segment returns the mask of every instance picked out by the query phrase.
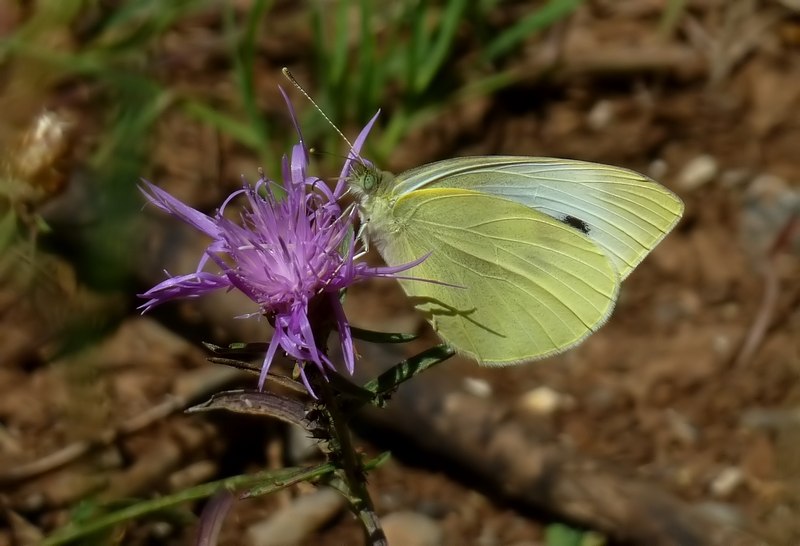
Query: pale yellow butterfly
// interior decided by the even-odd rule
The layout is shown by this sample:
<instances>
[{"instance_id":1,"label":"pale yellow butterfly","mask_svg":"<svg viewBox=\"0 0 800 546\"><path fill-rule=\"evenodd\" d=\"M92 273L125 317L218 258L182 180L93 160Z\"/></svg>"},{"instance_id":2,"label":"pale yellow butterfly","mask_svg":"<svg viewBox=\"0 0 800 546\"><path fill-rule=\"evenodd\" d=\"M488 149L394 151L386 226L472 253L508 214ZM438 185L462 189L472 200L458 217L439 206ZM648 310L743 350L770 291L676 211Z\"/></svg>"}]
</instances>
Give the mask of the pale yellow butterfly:
<instances>
[{"instance_id":1,"label":"pale yellow butterfly","mask_svg":"<svg viewBox=\"0 0 800 546\"><path fill-rule=\"evenodd\" d=\"M367 234L388 265L399 265L428 256L407 275L446 284L404 280L400 283L443 340L458 351L486 365L510 365L540 359L575 346L600 327L612 312L621 282L677 223L683 212L683 203L672 192L642 175L626 169L580 161L530 157L491 156L448 159L419 167L395 176L364 163L354 163L348 182L357 198Z\"/></svg>"}]
</instances>

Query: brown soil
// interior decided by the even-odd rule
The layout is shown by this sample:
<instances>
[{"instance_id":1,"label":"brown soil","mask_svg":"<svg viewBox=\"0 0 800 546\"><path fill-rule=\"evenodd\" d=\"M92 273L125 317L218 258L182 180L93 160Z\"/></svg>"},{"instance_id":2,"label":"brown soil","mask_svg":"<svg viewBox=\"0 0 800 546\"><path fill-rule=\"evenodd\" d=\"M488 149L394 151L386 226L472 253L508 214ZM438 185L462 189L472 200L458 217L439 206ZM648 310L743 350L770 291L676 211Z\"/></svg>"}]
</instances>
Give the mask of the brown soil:
<instances>
[{"instance_id":1,"label":"brown soil","mask_svg":"<svg viewBox=\"0 0 800 546\"><path fill-rule=\"evenodd\" d=\"M765 544L800 544L798 461L800 382L800 231L789 219L800 210L800 15L789 1L693 1L669 38L657 32L663 1L594 1L580 9L570 22L529 41L513 63L523 76L516 85L484 99L448 107L435 122L413 131L389 160L397 170L448 156L495 153L571 157L625 166L651 174L683 197L687 210L681 224L625 282L615 314L604 328L576 350L534 365L493 370L451 361L452 372L486 381L496 403L517 408L534 389L546 387L559 394L560 404L540 422L553 441L657 484L684 499L724 511ZM9 470L140 415L207 366L196 340L229 341L230 330L207 326L201 307L185 306L158 316L183 332L204 328L189 342L137 317L129 304L88 293L67 267L53 263L46 268L59 272L55 286L36 286L19 299L18 284L1 290L0 364L0 469ZM193 469L185 484L284 463L285 429L240 417L171 415L60 469L1 489L8 525L0 530L0 545L36 544L36 537L67 521L71 505L93 492L106 500L171 491L180 470ZM408 448L369 477L379 514L408 509L431 515L442 525L449 544L540 544L548 516L522 513L486 492L472 489L469 477ZM255 173L256 158L167 112L157 127L154 177L168 189L199 206L213 207L243 172ZM398 288L374 282L354 290L347 309L356 325L405 330L416 325ZM201 17L189 28L178 28L164 45L182 65L172 76L180 85L215 86L222 77L212 49L197 48L198 35L214 36ZM52 361L52 335L77 313L110 313L124 307L131 315L82 354ZM110 540L123 544L190 544L194 527L176 518L143 521ZM225 525L222 544L239 544L245 528L290 500L295 491L238 503ZM272 35L266 36L259 68L260 99L271 112L283 108L275 87L288 47ZM46 104L63 106L85 132L100 124L79 84L39 97L35 110ZM345 515L307 541L317 545L359 544L361 535L353 518ZM303 65L306 34L299 32L291 49L292 62ZM210 145L224 158L221 173L208 170ZM380 453L386 442L370 437L359 439L367 452ZM88 138L79 140L73 155L84 156ZM210 179L225 181L209 192ZM296 14L289 9L282 16L293 22ZM264 333L253 324L253 341Z\"/></svg>"}]
</instances>

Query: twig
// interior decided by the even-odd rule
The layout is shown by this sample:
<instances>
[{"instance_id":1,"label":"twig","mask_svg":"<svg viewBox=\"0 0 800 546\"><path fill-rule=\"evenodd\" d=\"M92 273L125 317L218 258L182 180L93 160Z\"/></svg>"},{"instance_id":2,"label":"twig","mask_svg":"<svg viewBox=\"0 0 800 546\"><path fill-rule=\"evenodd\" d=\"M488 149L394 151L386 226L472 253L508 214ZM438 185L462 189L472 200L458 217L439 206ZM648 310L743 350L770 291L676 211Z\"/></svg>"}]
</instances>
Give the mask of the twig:
<instances>
[{"instance_id":1,"label":"twig","mask_svg":"<svg viewBox=\"0 0 800 546\"><path fill-rule=\"evenodd\" d=\"M468 473L471 487L477 484L524 509L545 510L559 518L577 522L605 533L623 542L656 546L718 546L734 544L733 538L742 538L732 522L720 522L665 492L655 484L629 476L559 445L548 438L538 437L519 420L509 418L506 410L499 404L464 393L460 376L438 366L426 372L425 381L409 382L393 396L392 401L382 410L366 406L361 415L371 429L379 430L388 448L408 449L420 453L444 466ZM360 346L358 351L363 355L356 372L370 377L383 367L383 360L393 360L394 354L384 354L385 347Z\"/></svg>"},{"instance_id":2,"label":"twig","mask_svg":"<svg viewBox=\"0 0 800 546\"><path fill-rule=\"evenodd\" d=\"M193 391L181 396L170 394L162 402L127 420L114 429L107 429L99 433L93 438L73 443L30 463L0 471L0 485L10 485L25 481L67 465L100 447L108 447L124 437L140 431L183 409L195 400L215 391L239 374L235 370L219 369L209 369L199 372L204 380L198 381Z\"/></svg>"},{"instance_id":3,"label":"twig","mask_svg":"<svg viewBox=\"0 0 800 546\"><path fill-rule=\"evenodd\" d=\"M800 229L800 217L799 213L793 213L778 233L768 252L763 269L764 281L764 290L761 303L734 363L734 367L741 367L751 360L755 353L762 343L772 320L778 300L780 289L780 280L777 269L777 258L787 247L794 233Z\"/></svg>"}]
</instances>

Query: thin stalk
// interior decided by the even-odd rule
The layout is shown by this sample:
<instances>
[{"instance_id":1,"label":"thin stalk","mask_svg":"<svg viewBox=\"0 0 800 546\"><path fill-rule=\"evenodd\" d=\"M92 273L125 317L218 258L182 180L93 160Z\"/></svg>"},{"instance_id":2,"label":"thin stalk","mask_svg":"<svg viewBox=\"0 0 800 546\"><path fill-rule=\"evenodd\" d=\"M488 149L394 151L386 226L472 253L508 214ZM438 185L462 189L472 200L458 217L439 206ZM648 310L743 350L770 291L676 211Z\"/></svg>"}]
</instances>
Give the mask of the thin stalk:
<instances>
[{"instance_id":1,"label":"thin stalk","mask_svg":"<svg viewBox=\"0 0 800 546\"><path fill-rule=\"evenodd\" d=\"M353 443L349 428L349 418L351 414L344 411L340 404L348 402L348 398L341 396L321 373L312 365L306 365L305 369L319 398L319 403L316 408L323 416L320 424L328 430L328 459L337 469L336 476L340 479L332 482L343 494L362 523L365 532L366 544L370 546L388 546L388 542L375 512L373 503L366 486L366 470L363 462ZM309 315L315 340L319 340L317 350L322 354L327 354L327 341L334 327L328 318L334 315L328 299L324 299Z\"/></svg>"},{"instance_id":2,"label":"thin stalk","mask_svg":"<svg viewBox=\"0 0 800 546\"><path fill-rule=\"evenodd\" d=\"M268 482L271 486L268 491L273 491L287 487L298 482L318 479L334 471L333 464L328 463L308 469L289 468L278 471L265 471L250 475L237 476L189 488L174 494L138 503L111 513L97 517L89 521L69 524L44 540L40 546L55 546L71 543L100 531L144 516L152 513L159 512L179 504L208 497L220 491L236 491Z\"/></svg>"},{"instance_id":3,"label":"thin stalk","mask_svg":"<svg viewBox=\"0 0 800 546\"><path fill-rule=\"evenodd\" d=\"M315 386L321 402L330 418L329 427L334 440L332 444L336 452L332 455L338 459L337 463L343 472L344 493L364 527L367 543L372 546L388 546L388 542L381 526L366 485L365 472L363 464L353 444L346 417L339 405L339 401L332 391L328 382L322 379Z\"/></svg>"}]
</instances>

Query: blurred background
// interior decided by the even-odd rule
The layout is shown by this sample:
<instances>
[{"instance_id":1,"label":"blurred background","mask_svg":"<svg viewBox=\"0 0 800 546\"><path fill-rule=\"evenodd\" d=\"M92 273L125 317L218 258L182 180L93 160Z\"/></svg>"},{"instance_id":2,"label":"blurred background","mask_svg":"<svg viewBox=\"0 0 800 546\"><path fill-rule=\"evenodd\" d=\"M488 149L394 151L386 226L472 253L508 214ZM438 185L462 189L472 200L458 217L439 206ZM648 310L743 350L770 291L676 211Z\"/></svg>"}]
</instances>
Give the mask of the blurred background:
<instances>
[{"instance_id":1,"label":"blurred background","mask_svg":"<svg viewBox=\"0 0 800 546\"><path fill-rule=\"evenodd\" d=\"M302 464L320 457L297 430L234 415L182 415L182 405L223 387L252 385L253 381L207 363L199 342L265 341L267 325L233 318L253 310L232 294L206 301L173 304L141 318L136 296L171 273L193 272L205 241L145 206L136 186L145 177L193 206L211 212L245 179L256 181L259 167L277 179L280 158L297 139L278 86L292 96L319 175L337 176L347 146L279 71L285 65L351 140L378 109L382 112L363 154L385 169L398 171L442 158L465 155L508 154L568 157L625 166L647 174L682 196L688 208L679 226L625 282L615 314L606 326L576 350L530 366L488 370L454 360L408 384L390 419L364 416L358 440L368 454L391 448L395 457L369 477L377 509L399 544L541 545L638 544L800 544L800 61L800 4L795 0L170 0L0 0L0 546L37 544L55 528L100 510L238 473ZM360 544L360 530L340 502L299 489L238 503L223 529L222 544ZM451 396L468 404L487 433L514 423L519 460L568 461L557 473L536 469L537 487L521 496L512 486L524 480L511 465L478 470L480 447L446 408ZM357 326L386 331L425 331L396 284L372 281L353 288L347 301L348 315ZM200 504L189 504L125 525L80 544L191 545ZM645 515L597 512L634 482L646 499L669 499ZM404 349L362 348L362 372L395 362L434 342L430 334ZM687 513L735 530L735 542L708 534L691 538L678 532ZM636 521L654 522L652 535L631 532ZM290 514L292 531L275 531L280 514Z\"/></svg>"}]
</instances>

